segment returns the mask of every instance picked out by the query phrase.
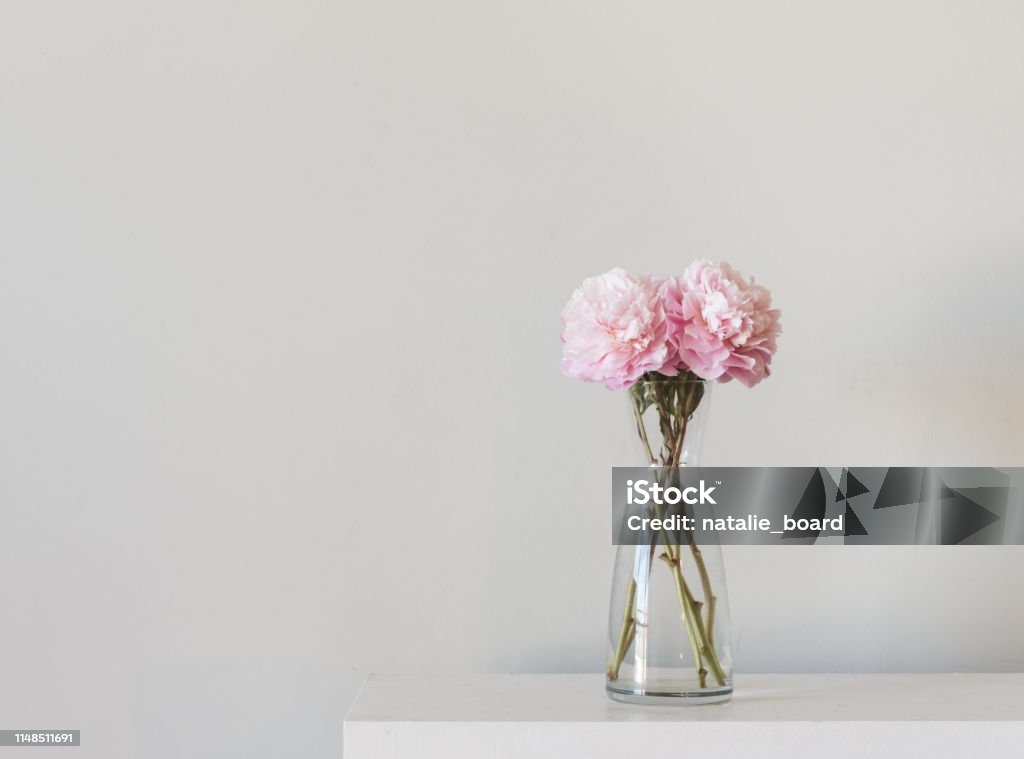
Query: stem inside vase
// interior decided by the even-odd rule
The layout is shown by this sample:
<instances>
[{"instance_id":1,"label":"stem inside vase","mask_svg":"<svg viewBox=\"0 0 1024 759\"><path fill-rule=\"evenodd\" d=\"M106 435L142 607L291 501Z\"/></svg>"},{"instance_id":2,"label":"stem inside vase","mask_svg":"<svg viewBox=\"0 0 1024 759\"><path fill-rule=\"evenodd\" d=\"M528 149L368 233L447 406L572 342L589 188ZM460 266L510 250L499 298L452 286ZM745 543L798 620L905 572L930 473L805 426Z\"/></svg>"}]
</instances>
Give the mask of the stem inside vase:
<instances>
[{"instance_id":1,"label":"stem inside vase","mask_svg":"<svg viewBox=\"0 0 1024 759\"><path fill-rule=\"evenodd\" d=\"M705 394L705 383L694 375L687 373L676 378L647 375L628 389L637 433L648 464L658 468L661 486L679 486L679 466L686 466L687 428ZM665 549L657 556L671 573L679 606L679 620L688 638L700 689L708 688L708 673L718 687L725 685L727 678L714 644L714 632L717 602L710 575L702 553L691 532L683 533L700 581L701 601L696 598L683 573L683 553L680 541L668 530L653 534L650 545L642 548L653 561L660 541ZM617 639L607 671L609 681L617 681L623 662L638 634L638 611L637 576L630 576ZM655 450L645 422L645 412L655 410L660 439Z\"/></svg>"}]
</instances>

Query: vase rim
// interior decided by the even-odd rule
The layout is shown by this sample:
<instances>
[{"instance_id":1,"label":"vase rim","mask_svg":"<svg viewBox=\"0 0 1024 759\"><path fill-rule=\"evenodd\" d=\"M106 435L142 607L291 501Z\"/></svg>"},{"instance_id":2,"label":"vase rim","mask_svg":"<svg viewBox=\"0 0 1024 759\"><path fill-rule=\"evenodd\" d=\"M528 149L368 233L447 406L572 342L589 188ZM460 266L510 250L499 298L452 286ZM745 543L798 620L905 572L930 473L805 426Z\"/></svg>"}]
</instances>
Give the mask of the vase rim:
<instances>
[{"instance_id":1,"label":"vase rim","mask_svg":"<svg viewBox=\"0 0 1024 759\"><path fill-rule=\"evenodd\" d=\"M649 377L645 376L638 379L635 384L675 383L708 383L709 381L692 374L688 376L684 374L674 376L661 375L654 377Z\"/></svg>"}]
</instances>

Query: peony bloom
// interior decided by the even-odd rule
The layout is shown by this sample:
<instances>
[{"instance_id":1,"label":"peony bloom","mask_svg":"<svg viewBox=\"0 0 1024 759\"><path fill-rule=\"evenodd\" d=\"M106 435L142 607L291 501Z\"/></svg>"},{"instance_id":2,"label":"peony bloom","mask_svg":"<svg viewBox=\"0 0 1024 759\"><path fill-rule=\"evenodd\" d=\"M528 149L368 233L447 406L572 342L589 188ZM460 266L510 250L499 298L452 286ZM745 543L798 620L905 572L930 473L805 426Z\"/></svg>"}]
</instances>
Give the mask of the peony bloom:
<instances>
[{"instance_id":1,"label":"peony bloom","mask_svg":"<svg viewBox=\"0 0 1024 759\"><path fill-rule=\"evenodd\" d=\"M661 281L648 277L636 276L616 267L603 275L586 279L572 295L561 314L564 327L562 334L563 348L562 371L568 376L592 382L602 382L608 389L618 389L630 386L647 371L658 371L671 376L677 375L672 361L674 352L668 342L669 326L659 294Z\"/></svg>"},{"instance_id":2,"label":"peony bloom","mask_svg":"<svg viewBox=\"0 0 1024 759\"><path fill-rule=\"evenodd\" d=\"M713 264L706 260L698 260L688 267L682 277L670 277L664 281L661 292L667 317L671 325L669 338L681 364L703 379L725 382L735 378L748 387L752 387L769 375L772 356L776 350L776 337L780 332L779 311L771 309L771 296L766 288L746 280L727 263Z\"/></svg>"}]
</instances>

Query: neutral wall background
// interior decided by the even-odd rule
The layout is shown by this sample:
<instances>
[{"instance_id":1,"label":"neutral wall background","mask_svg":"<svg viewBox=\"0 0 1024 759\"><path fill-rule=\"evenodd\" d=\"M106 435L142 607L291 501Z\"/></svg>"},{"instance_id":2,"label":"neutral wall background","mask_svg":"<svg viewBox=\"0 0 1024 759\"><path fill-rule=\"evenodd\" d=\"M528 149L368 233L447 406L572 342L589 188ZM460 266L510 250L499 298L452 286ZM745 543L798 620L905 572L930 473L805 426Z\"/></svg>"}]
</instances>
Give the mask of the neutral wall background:
<instances>
[{"instance_id":1,"label":"neutral wall background","mask_svg":"<svg viewBox=\"0 0 1024 759\"><path fill-rule=\"evenodd\" d=\"M1024 6L1013 2L470 2L7 1L0 8L0 585L0 728L81 728L84 757L337 757L343 715L368 671L597 671L602 668L610 550L607 544L607 466L628 461L624 397L559 376L558 310L581 278L613 267L677 273L696 255L728 259L772 288L786 328L772 379L754 390L720 387L704 460L718 464L1024 465L1021 288L1024 266ZM1024 670L1024 549L728 549L739 671Z\"/></svg>"}]
</instances>

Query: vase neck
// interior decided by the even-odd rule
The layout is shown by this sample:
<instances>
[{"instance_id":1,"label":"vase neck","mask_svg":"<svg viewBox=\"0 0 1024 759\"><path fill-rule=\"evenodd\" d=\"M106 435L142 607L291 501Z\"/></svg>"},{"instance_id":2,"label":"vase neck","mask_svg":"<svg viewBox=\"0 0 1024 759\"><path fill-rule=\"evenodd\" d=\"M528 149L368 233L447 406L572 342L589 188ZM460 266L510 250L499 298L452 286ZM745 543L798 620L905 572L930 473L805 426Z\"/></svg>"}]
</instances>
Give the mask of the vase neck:
<instances>
[{"instance_id":1,"label":"vase neck","mask_svg":"<svg viewBox=\"0 0 1024 759\"><path fill-rule=\"evenodd\" d=\"M629 388L628 395L632 433L646 464L667 467L690 466L698 464L710 399L711 384L687 375L674 378L642 379Z\"/></svg>"}]
</instances>

